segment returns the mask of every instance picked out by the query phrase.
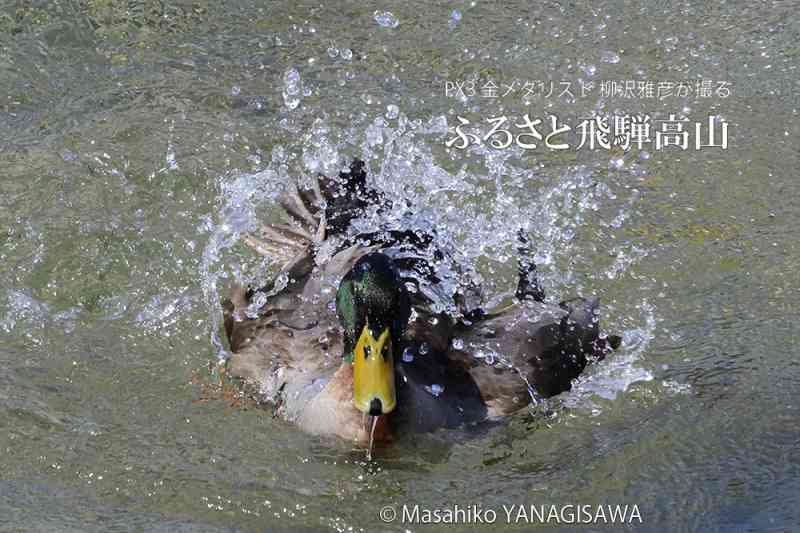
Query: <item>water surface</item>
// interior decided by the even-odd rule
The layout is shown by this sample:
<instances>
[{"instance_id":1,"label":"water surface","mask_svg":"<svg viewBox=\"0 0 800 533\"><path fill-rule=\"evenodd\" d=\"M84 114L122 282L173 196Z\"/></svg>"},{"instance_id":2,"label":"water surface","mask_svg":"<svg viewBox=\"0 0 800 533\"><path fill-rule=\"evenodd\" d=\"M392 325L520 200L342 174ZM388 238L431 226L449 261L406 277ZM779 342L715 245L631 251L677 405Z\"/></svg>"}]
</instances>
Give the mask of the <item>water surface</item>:
<instances>
[{"instance_id":1,"label":"water surface","mask_svg":"<svg viewBox=\"0 0 800 533\"><path fill-rule=\"evenodd\" d=\"M591 7L570 2L321 3L10 2L0 8L0 475L0 531L352 531L455 530L459 527L383 524L377 514L383 505L464 506L637 504L643 519L628 528L637 531L792 531L800 521L797 331L800 252L797 245L798 69L800 27L793 2L597 2ZM514 235L521 224L537 245L544 285L551 299L593 293L603 298L606 329L624 334L626 347L587 372L573 391L479 431L406 438L369 463L346 443L311 438L214 388L214 366L226 347L219 337L219 302L234 281L263 281L277 265L250 252L239 236L278 215L276 199L287 182L310 173L335 171L355 155L366 160L377 188L410 200L482 280L490 302L507 299L514 283ZM649 114L653 119L721 117L730 124L729 149L536 150L444 147L461 115L488 132L487 118L504 115L518 121L526 113L546 119L550 113L573 126L594 114ZM532 80L597 84L588 95L523 97L521 90L496 98L446 96L445 84L465 80L499 85ZM602 97L599 84L609 80L727 82L727 97L676 94L662 98ZM561 525L561 530L619 530L609 525ZM503 515L482 530L507 530Z\"/></svg>"}]
</instances>

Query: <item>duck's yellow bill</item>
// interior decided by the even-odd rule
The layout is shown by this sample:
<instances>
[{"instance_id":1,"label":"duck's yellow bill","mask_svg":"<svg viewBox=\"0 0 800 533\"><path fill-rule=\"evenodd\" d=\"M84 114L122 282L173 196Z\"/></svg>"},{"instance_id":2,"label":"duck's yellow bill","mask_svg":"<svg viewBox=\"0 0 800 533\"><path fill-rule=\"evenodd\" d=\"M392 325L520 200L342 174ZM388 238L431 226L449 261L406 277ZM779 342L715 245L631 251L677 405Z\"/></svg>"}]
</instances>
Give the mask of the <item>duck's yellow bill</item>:
<instances>
[{"instance_id":1,"label":"duck's yellow bill","mask_svg":"<svg viewBox=\"0 0 800 533\"><path fill-rule=\"evenodd\" d=\"M388 328L384 329L376 340L368 327L364 326L355 348L353 358L354 386L354 403L357 409L372 416L386 415L396 407L396 401L394 367L390 332Z\"/></svg>"}]
</instances>

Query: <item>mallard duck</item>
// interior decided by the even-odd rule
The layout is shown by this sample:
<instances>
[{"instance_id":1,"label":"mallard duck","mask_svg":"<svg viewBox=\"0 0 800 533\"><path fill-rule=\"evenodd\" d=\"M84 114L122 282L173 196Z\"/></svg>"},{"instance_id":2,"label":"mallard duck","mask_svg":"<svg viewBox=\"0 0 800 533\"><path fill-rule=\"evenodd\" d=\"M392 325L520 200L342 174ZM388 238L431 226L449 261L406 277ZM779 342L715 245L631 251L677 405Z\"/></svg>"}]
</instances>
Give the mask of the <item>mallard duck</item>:
<instances>
[{"instance_id":1,"label":"mallard duck","mask_svg":"<svg viewBox=\"0 0 800 533\"><path fill-rule=\"evenodd\" d=\"M225 366L226 375L240 380L276 415L315 435L333 435L368 446L370 456L374 441L389 440L400 432L425 432L506 416L530 404L532 397L549 397L567 390L590 361L599 360L620 344L619 336L600 336L597 317L598 299L575 298L558 304L546 303L526 237L519 233L519 278L513 303L497 310L484 310L476 299L480 289L463 274L466 270L436 244L435 230L415 231L394 228L360 233L351 227L354 220L368 213L378 217L394 204L369 186L363 162L357 160L337 177L316 176L306 188L293 183L280 201L291 223L264 226L258 235L247 235L244 240L258 252L280 260L284 266L271 282L260 288L234 287L229 299L223 303L225 328L232 352Z\"/></svg>"}]
</instances>

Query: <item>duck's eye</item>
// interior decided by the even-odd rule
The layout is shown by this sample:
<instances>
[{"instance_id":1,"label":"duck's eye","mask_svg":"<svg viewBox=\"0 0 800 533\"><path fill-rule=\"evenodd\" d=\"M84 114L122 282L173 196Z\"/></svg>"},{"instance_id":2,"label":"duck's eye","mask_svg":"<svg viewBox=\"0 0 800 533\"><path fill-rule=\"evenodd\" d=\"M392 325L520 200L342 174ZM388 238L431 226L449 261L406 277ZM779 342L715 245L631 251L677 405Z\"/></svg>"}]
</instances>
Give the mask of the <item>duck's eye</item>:
<instances>
[{"instance_id":1,"label":"duck's eye","mask_svg":"<svg viewBox=\"0 0 800 533\"><path fill-rule=\"evenodd\" d=\"M371 354L371 347L368 345L367 344L364 348L364 358L365 360L369 358Z\"/></svg>"}]
</instances>

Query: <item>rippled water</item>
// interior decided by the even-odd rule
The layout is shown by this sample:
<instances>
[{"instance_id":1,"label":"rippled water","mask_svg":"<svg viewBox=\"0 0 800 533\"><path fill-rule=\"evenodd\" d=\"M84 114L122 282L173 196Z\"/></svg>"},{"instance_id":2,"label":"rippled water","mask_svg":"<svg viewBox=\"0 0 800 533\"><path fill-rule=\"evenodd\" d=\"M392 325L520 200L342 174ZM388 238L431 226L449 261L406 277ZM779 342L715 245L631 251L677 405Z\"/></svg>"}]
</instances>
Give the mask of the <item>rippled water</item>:
<instances>
[{"instance_id":1,"label":"rippled water","mask_svg":"<svg viewBox=\"0 0 800 533\"><path fill-rule=\"evenodd\" d=\"M800 27L795 2L599 2L590 7L567 2L339 3L142 3L113 1L8 3L0 8L0 439L0 531L419 530L419 526L379 522L382 505L469 506L498 509L498 522L480 529L505 531L503 504L637 504L643 520L629 529L653 531L793 531L800 522L797 330L800 253L797 246L798 68ZM606 329L623 333L626 347L587 372L572 392L476 433L453 432L405 438L370 463L345 443L308 437L216 388L214 366L227 347L219 335L219 301L234 280L261 281L277 267L244 247L240 235L279 215L275 200L289 181L311 173L336 171L354 155L365 159L377 188L416 204L415 225L436 227L444 243L475 270L493 304L509 299L514 282L514 234L523 225L536 244L544 285L551 298L594 293L603 298ZM648 113L655 121L673 113L697 122L721 116L731 127L728 150L538 150L444 147L461 115L488 132L488 117L504 115L518 121L526 113L572 124L595 113ZM596 82L595 90L584 96L447 98L445 82L476 80L513 81ZM602 80L728 81L729 97L601 98ZM611 525L560 525L565 529L611 529ZM363 220L364 227L403 220ZM438 525L424 530L455 531L461 527Z\"/></svg>"}]
</instances>

